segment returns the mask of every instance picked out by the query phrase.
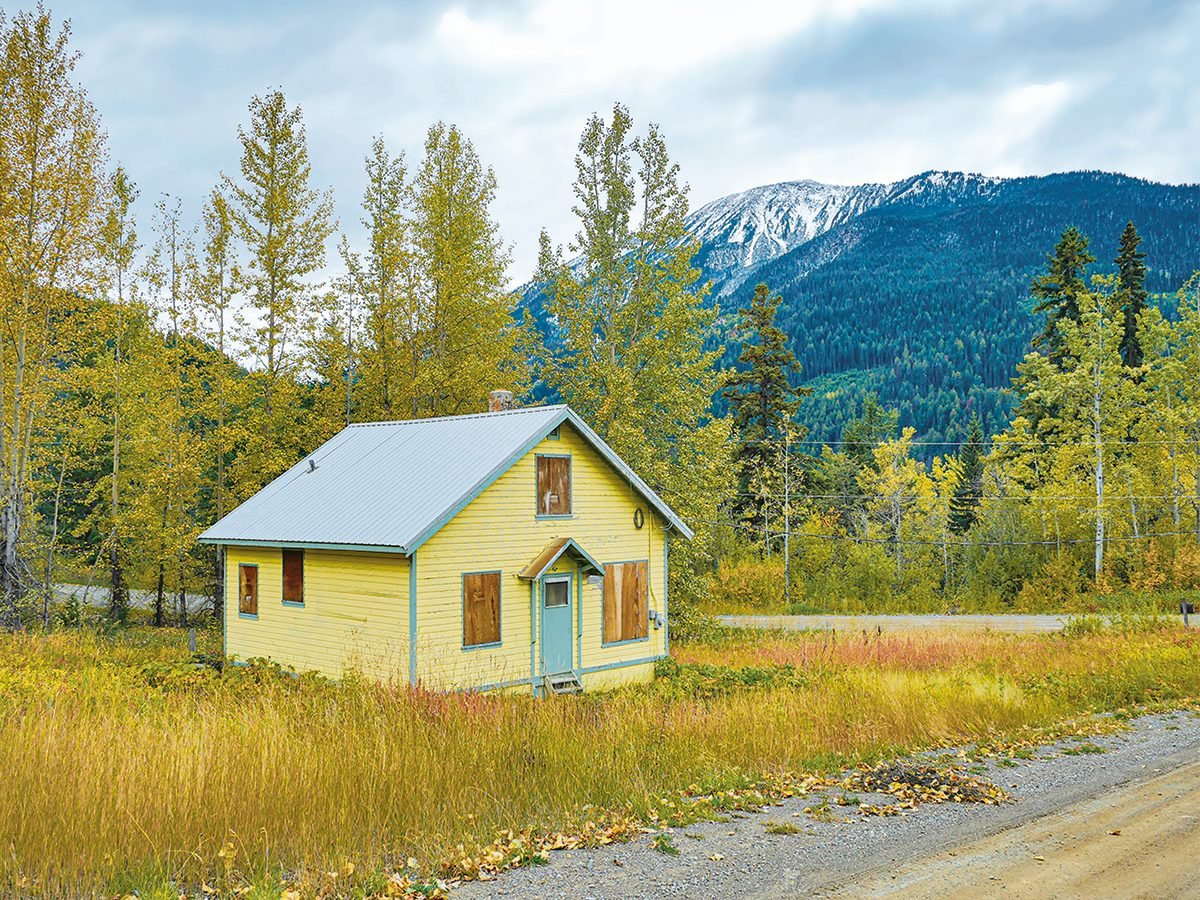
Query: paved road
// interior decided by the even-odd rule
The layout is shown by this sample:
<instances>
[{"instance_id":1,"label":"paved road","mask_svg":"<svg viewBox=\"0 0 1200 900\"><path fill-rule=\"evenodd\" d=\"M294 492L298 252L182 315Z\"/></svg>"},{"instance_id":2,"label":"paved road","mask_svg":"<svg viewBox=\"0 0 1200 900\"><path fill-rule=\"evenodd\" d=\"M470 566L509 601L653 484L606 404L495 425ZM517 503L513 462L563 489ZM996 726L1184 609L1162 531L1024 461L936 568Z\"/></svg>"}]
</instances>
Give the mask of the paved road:
<instances>
[{"instance_id":1,"label":"paved road","mask_svg":"<svg viewBox=\"0 0 1200 900\"><path fill-rule=\"evenodd\" d=\"M1056 615L829 615L765 616L731 615L717 617L724 625L768 629L862 631L965 630L988 630L1017 633L1047 633L1061 630L1069 617Z\"/></svg>"},{"instance_id":2,"label":"paved road","mask_svg":"<svg viewBox=\"0 0 1200 900\"><path fill-rule=\"evenodd\" d=\"M74 596L80 599L85 604L96 607L107 607L109 600L109 590L107 586L93 583L92 585L60 583L55 585L55 602L63 602ZM153 609L156 591L133 588L129 590L130 604L133 608ZM188 593L189 613L196 613L211 608L211 599L201 594ZM165 599L168 610L174 609L178 596L169 592Z\"/></svg>"}]
</instances>

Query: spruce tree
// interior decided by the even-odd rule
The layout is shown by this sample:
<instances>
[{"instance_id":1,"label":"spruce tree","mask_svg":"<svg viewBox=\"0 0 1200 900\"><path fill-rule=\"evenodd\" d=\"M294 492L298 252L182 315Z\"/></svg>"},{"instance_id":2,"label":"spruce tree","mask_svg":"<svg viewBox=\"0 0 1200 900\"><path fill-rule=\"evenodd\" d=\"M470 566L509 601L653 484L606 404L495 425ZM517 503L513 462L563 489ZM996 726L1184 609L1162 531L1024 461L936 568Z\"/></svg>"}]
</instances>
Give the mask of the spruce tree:
<instances>
[{"instance_id":1,"label":"spruce tree","mask_svg":"<svg viewBox=\"0 0 1200 900\"><path fill-rule=\"evenodd\" d=\"M1033 341L1034 348L1043 351L1054 364L1063 369L1067 355L1061 330L1064 321L1078 322L1080 318L1079 297L1087 288L1086 282L1087 266L1096 259L1088 250L1089 239L1073 226L1066 229L1048 260L1046 272L1032 279L1031 294L1037 301L1033 313L1046 315L1044 329Z\"/></svg>"},{"instance_id":2,"label":"spruce tree","mask_svg":"<svg viewBox=\"0 0 1200 900\"><path fill-rule=\"evenodd\" d=\"M983 463L982 452L983 435L981 422L978 415L973 415L970 421L967 440L961 448L958 457L960 467L958 480L951 498L949 517L949 527L952 532L962 535L968 532L977 519L982 490Z\"/></svg>"},{"instance_id":3,"label":"spruce tree","mask_svg":"<svg viewBox=\"0 0 1200 900\"><path fill-rule=\"evenodd\" d=\"M774 323L782 298L780 294L772 297L767 284L758 284L749 306L739 312L738 335L742 342L742 350L738 361L741 367L727 378L723 393L729 402L737 444L736 457L739 493L732 506L737 519L758 522L762 517L763 498L754 496L751 486L755 478L774 466L787 437L802 438L804 433L791 427L803 397L812 390L795 387L801 368L787 341L787 334Z\"/></svg>"},{"instance_id":4,"label":"spruce tree","mask_svg":"<svg viewBox=\"0 0 1200 900\"><path fill-rule=\"evenodd\" d=\"M1122 360L1127 367L1136 367L1142 365L1144 354L1138 338L1138 316L1145 307L1148 295L1145 285L1146 273L1145 254L1139 251L1141 239L1133 222L1128 221L1120 239L1119 252L1115 260L1117 268L1117 289L1124 316L1124 332L1120 350Z\"/></svg>"}]
</instances>

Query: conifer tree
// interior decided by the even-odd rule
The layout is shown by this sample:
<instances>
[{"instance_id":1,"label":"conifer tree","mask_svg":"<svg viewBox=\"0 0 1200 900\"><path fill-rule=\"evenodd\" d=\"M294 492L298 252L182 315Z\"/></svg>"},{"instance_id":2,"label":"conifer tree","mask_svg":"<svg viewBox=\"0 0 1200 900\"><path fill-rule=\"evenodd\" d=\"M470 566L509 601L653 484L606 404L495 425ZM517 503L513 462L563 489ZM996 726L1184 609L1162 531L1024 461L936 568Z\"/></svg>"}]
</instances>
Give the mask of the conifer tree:
<instances>
[{"instance_id":1,"label":"conifer tree","mask_svg":"<svg viewBox=\"0 0 1200 900\"><path fill-rule=\"evenodd\" d=\"M1096 259L1088 250L1089 239L1073 226L1066 229L1048 260L1046 273L1033 278L1031 293L1037 302L1033 310L1035 314L1045 314L1046 319L1042 333L1034 337L1033 348L1042 350L1055 365L1064 366L1066 353L1061 328L1064 321L1079 322L1079 297L1087 288L1086 280L1087 266Z\"/></svg>"},{"instance_id":2,"label":"conifer tree","mask_svg":"<svg viewBox=\"0 0 1200 900\"><path fill-rule=\"evenodd\" d=\"M758 284L749 306L740 311L735 338L741 341L740 369L727 376L723 392L729 403L737 443L738 493L732 506L736 519L757 522L762 519L764 500L751 491L752 481L777 468L779 452L793 452L789 442L804 438L804 429L792 427L803 396L811 393L810 389L795 387L801 368L788 344L786 333L774 323L782 296L772 296L767 284Z\"/></svg>"},{"instance_id":3,"label":"conifer tree","mask_svg":"<svg viewBox=\"0 0 1200 900\"><path fill-rule=\"evenodd\" d=\"M982 490L983 466L982 446L983 442L982 422L977 415L973 415L969 424L967 441L962 445L958 456L959 468L958 477L950 500L949 529L958 535L966 534L977 519Z\"/></svg>"},{"instance_id":4,"label":"conifer tree","mask_svg":"<svg viewBox=\"0 0 1200 900\"><path fill-rule=\"evenodd\" d=\"M281 90L250 100L250 126L238 130L242 151L240 180L225 177L233 222L248 252L250 262L242 274L254 320L244 335L246 347L256 361L257 402L242 424L253 438L237 462L237 492L244 498L294 462L307 444L297 381L304 364L303 349L315 326L314 296L319 288L310 281L325 263L325 243L333 230L331 194L315 191L310 185L311 169L301 108L289 106Z\"/></svg>"},{"instance_id":5,"label":"conifer tree","mask_svg":"<svg viewBox=\"0 0 1200 900\"><path fill-rule=\"evenodd\" d=\"M1139 250L1141 239L1133 222L1129 220L1120 238L1119 252L1115 260L1117 271L1117 291L1124 315L1124 331L1121 346L1121 357L1127 367L1136 367L1142 365L1144 354L1138 336L1139 316L1145 308L1149 294L1145 286L1146 273L1145 254Z\"/></svg>"},{"instance_id":6,"label":"conifer tree","mask_svg":"<svg viewBox=\"0 0 1200 900\"><path fill-rule=\"evenodd\" d=\"M109 203L101 233L102 254L107 265L113 292L112 301L115 311L115 329L112 336L111 419L110 525L108 539L110 585L109 614L115 620L124 620L128 605L128 595L124 572L124 547L128 536L122 532L121 497L121 469L122 439L126 425L122 415L126 400L125 370L128 366L129 314L128 308L131 271L138 245L136 227L132 209L139 192L122 167L118 167L111 177Z\"/></svg>"},{"instance_id":7,"label":"conifer tree","mask_svg":"<svg viewBox=\"0 0 1200 900\"><path fill-rule=\"evenodd\" d=\"M894 438L899 422L899 413L895 410L888 410L880 403L876 394L871 391L864 395L859 416L847 424L842 434L843 452L861 468L872 467L876 464L875 448L884 442Z\"/></svg>"}]
</instances>

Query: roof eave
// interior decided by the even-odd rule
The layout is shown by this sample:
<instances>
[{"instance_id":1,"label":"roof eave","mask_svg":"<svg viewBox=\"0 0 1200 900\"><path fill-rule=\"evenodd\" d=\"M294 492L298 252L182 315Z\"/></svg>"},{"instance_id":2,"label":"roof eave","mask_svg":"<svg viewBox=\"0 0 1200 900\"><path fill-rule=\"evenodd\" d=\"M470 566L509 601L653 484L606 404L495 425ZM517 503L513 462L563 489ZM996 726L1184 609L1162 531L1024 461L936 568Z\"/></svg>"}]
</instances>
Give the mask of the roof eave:
<instances>
[{"instance_id":1,"label":"roof eave","mask_svg":"<svg viewBox=\"0 0 1200 900\"><path fill-rule=\"evenodd\" d=\"M197 539L199 543L220 546L236 546L324 550L359 552L368 552L411 555L407 549L401 546L370 544L363 544L276 540L244 539L233 537L211 537L202 535Z\"/></svg>"}]
</instances>

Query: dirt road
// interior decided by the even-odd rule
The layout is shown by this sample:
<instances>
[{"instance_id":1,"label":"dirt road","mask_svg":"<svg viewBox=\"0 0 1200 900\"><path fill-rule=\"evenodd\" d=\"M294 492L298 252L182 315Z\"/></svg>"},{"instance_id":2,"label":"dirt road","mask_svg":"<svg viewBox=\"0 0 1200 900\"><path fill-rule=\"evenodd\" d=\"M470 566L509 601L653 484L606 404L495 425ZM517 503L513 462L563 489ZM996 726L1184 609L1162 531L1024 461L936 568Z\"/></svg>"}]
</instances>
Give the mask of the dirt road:
<instances>
[{"instance_id":1,"label":"dirt road","mask_svg":"<svg viewBox=\"0 0 1200 900\"><path fill-rule=\"evenodd\" d=\"M654 851L647 837L626 845L553 854L550 864L507 873L493 882L463 885L453 897L560 898L742 898L898 896L933 897L985 896L1054 898L1095 897L1200 897L1200 824L1189 816L1200 816L1200 716L1182 712L1141 717L1126 732L1088 739L1078 738L1040 748L1031 760L990 760L975 769L1008 792L1012 801L996 806L951 803L923 805L903 817L863 817L853 805L839 805L836 790L827 796L829 814L815 819L803 811L821 801L813 795L791 799L757 814L733 814L725 822L704 822L673 832L677 856ZM796 833L772 833L771 823L794 823ZM870 794L857 796L855 803L887 802Z\"/></svg>"},{"instance_id":2,"label":"dirt road","mask_svg":"<svg viewBox=\"0 0 1200 900\"><path fill-rule=\"evenodd\" d=\"M1171 898L1200 896L1200 762L1187 765L1141 783L1131 784L969 844L845 883L830 896L932 898L952 893L957 898L1002 896L1018 898L1081 897L1138 897Z\"/></svg>"}]
</instances>

